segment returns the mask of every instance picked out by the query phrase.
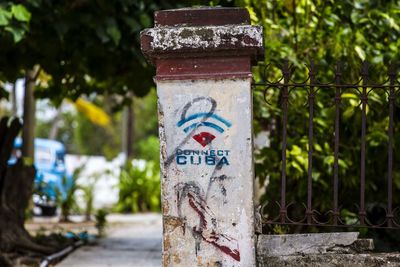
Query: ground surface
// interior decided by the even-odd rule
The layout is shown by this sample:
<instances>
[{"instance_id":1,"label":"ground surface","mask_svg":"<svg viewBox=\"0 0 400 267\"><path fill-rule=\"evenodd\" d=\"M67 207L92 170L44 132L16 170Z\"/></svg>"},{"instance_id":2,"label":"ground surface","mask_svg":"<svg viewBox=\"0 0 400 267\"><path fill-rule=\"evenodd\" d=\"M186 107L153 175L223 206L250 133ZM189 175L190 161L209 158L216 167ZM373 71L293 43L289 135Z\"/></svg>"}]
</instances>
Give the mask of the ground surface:
<instances>
[{"instance_id":1,"label":"ground surface","mask_svg":"<svg viewBox=\"0 0 400 267\"><path fill-rule=\"evenodd\" d=\"M135 215L110 215L108 219L110 226L107 232L107 236L99 241L94 245L82 247L70 255L56 266L59 267L152 267L161 266L161 248L162 232L161 215L155 214L139 214Z\"/></svg>"},{"instance_id":2,"label":"ground surface","mask_svg":"<svg viewBox=\"0 0 400 267\"><path fill-rule=\"evenodd\" d=\"M68 232L72 232L76 234L83 232L87 232L90 234L95 235L97 234L97 230L95 226L95 222L93 221L88 222L84 220L84 216L70 216L71 222L60 222L58 216L54 217L35 217L26 223L25 222L25 227L32 236L35 236L39 234L64 233Z\"/></svg>"}]
</instances>

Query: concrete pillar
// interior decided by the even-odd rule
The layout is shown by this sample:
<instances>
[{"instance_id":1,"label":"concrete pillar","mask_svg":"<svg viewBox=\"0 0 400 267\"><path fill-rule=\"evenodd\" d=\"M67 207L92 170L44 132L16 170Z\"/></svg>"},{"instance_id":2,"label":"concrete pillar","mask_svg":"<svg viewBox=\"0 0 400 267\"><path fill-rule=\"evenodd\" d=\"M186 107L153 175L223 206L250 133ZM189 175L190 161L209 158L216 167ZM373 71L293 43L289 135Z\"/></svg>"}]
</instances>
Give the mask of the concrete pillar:
<instances>
[{"instance_id":1,"label":"concrete pillar","mask_svg":"<svg viewBox=\"0 0 400 267\"><path fill-rule=\"evenodd\" d=\"M156 80L159 105L159 129L161 153L162 207L164 228L163 243L163 266L255 266L255 241L254 230L253 183L254 177L252 151L252 106L251 83L251 59L263 52L262 28L258 26L250 26L250 19L247 10L243 8L196 8L160 11L155 13L155 27L143 31L141 37L142 50L145 55L156 67Z\"/></svg>"}]
</instances>

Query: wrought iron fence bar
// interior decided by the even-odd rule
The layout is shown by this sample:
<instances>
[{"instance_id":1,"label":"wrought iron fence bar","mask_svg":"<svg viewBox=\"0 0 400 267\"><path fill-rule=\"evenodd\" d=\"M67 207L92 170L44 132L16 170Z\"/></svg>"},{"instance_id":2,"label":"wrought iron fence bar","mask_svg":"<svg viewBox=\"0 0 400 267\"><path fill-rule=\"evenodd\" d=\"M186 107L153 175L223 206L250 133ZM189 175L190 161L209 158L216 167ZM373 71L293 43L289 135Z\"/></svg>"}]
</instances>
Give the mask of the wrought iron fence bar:
<instances>
[{"instance_id":1,"label":"wrought iron fence bar","mask_svg":"<svg viewBox=\"0 0 400 267\"><path fill-rule=\"evenodd\" d=\"M280 203L276 202L279 206L279 214L274 217L263 217L263 224L270 224L326 227L351 228L400 229L400 207L394 207L393 192L394 173L395 125L395 111L396 99L400 91L398 78L398 69L392 66L388 72L387 78L384 82L377 84L370 80L369 73L369 64L364 62L361 69L361 78L355 83L343 83L343 66L338 62L336 66L334 82L322 83L317 80L317 73L315 63L311 62L307 79L302 83L293 82L291 78L293 74L293 70L287 59L281 69L283 76L276 82L253 83L254 88L264 88L264 98L266 92L270 90L279 90L281 113L281 150L281 160ZM386 215L379 217L379 221L374 218L367 216L366 188L367 182L366 164L367 152L367 129L368 123L367 111L369 99L369 94L373 91L378 92L378 90L385 90L380 92L388 93L387 101L389 117L387 134L388 138L388 159L387 196ZM351 222L343 218L339 192L341 186L340 163L340 147L342 111L341 105L346 89L351 89L358 93L361 111L360 148L359 199L358 210L355 212ZM316 98L316 93L320 90L333 90L334 96L334 124L333 167L331 209L327 211L315 210L313 206L313 184L314 146L314 137ZM297 89L307 92L308 110L308 150L307 155L308 159L307 176L307 203L290 202L288 206L287 191L288 178L287 173L287 156L289 117L289 94ZM304 210L300 213L296 209L292 215L291 208L296 204L303 204ZM266 98L267 103L271 105Z\"/></svg>"},{"instance_id":2,"label":"wrought iron fence bar","mask_svg":"<svg viewBox=\"0 0 400 267\"><path fill-rule=\"evenodd\" d=\"M389 90L388 103L389 101L389 114L388 137L388 172L387 187L388 193L387 208L387 212L386 216L387 220L387 226L392 228L393 224L393 218L394 218L392 209L393 177L393 133L394 115L395 93L395 88L391 87ZM388 74L390 81L390 85L395 85L396 77L395 65L392 65L390 69Z\"/></svg>"},{"instance_id":3,"label":"wrought iron fence bar","mask_svg":"<svg viewBox=\"0 0 400 267\"><path fill-rule=\"evenodd\" d=\"M368 63L364 61L362 69L362 77L363 83L361 97L362 112L361 117L361 142L360 153L361 151L360 159L361 163L360 170L360 203L359 216L360 224L363 225L365 224L366 211L365 210L365 174L366 152L366 109L368 98L367 90L368 74Z\"/></svg>"},{"instance_id":4,"label":"wrought iron fence bar","mask_svg":"<svg viewBox=\"0 0 400 267\"><path fill-rule=\"evenodd\" d=\"M301 88L313 86L313 87L324 88L332 88L330 89L337 88L344 88L342 89L351 88L356 89L360 87L360 85L340 84L342 85L332 84L327 84L311 83L307 84L295 83L291 83L287 82L289 83L266 83L262 84L258 83L254 83L253 86L257 87L262 87L279 88L283 86L292 87L290 88L296 87ZM370 87L374 89L382 89L395 88L398 86L396 85L389 85L391 84L385 85L379 85L379 86L371 84L366 83L365 86Z\"/></svg>"},{"instance_id":5,"label":"wrought iron fence bar","mask_svg":"<svg viewBox=\"0 0 400 267\"><path fill-rule=\"evenodd\" d=\"M308 96L309 114L308 142L308 166L307 189L307 211L306 209L307 223L312 225L313 220L312 215L313 217L312 210L312 177L313 155L313 130L314 124L313 126L314 114L314 107L315 93L314 86L311 85L309 90ZM310 81L311 84L315 83L316 73L315 66L313 61L311 61L309 73Z\"/></svg>"},{"instance_id":6,"label":"wrought iron fence bar","mask_svg":"<svg viewBox=\"0 0 400 267\"><path fill-rule=\"evenodd\" d=\"M285 84L282 88L282 159L281 182L281 190L280 213L280 219L281 223L285 223L286 221L287 210L286 203L286 165L287 157L286 159L287 139L287 133L288 111L288 105L289 89L285 85L289 83L291 74L290 75L290 71L289 62L286 60L282 69L282 71L284 78L284 84Z\"/></svg>"},{"instance_id":7,"label":"wrought iron fence bar","mask_svg":"<svg viewBox=\"0 0 400 267\"><path fill-rule=\"evenodd\" d=\"M336 225L328 224L310 224L306 223L290 222L283 223L272 221L268 221L267 224L272 225L281 225L294 226L292 225L299 226L313 226L320 227L349 228L359 228L378 229L385 229L400 230L400 228L397 226L387 227L389 226L381 226L361 225L354 225L340 224Z\"/></svg>"},{"instance_id":8,"label":"wrought iron fence bar","mask_svg":"<svg viewBox=\"0 0 400 267\"><path fill-rule=\"evenodd\" d=\"M340 129L340 115L341 93L341 87L336 87L335 96L335 130L334 153L334 168L333 191L333 225L337 225L338 223L339 212L338 207L338 181L339 163L338 165L339 157L339 151ZM342 73L341 72L341 66L339 61L336 66L335 77L335 85L340 85Z\"/></svg>"}]
</instances>

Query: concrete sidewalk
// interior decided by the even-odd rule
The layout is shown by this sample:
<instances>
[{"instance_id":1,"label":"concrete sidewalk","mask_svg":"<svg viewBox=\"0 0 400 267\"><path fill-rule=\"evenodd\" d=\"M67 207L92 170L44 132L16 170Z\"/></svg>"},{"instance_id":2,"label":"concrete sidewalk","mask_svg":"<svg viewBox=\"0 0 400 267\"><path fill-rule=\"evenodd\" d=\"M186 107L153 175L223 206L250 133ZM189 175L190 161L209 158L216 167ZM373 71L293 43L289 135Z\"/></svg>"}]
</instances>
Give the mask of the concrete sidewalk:
<instances>
[{"instance_id":1,"label":"concrete sidewalk","mask_svg":"<svg viewBox=\"0 0 400 267\"><path fill-rule=\"evenodd\" d=\"M65 260L56 266L59 267L112 267L155 267L161 266L162 230L161 215L155 214L137 214L135 215L111 215L107 218L110 225L111 225L107 232L107 236L99 241L96 245L90 246L84 246L68 256Z\"/></svg>"}]
</instances>

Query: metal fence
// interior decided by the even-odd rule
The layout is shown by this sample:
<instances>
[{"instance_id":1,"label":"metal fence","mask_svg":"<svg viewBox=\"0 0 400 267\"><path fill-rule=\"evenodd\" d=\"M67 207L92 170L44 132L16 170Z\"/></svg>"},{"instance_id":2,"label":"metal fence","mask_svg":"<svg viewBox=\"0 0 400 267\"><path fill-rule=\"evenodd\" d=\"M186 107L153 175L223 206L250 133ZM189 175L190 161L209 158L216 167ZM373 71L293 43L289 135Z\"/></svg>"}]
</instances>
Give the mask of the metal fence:
<instances>
[{"instance_id":1,"label":"metal fence","mask_svg":"<svg viewBox=\"0 0 400 267\"><path fill-rule=\"evenodd\" d=\"M372 82L372 77L377 71L371 72L369 62L364 62L360 67L358 81L345 83L343 64L339 63L334 67L334 77L332 82L320 82L320 77L325 73L317 73L316 63L312 62L307 66L307 79L300 83L292 81L295 71L293 67L286 60L280 69L282 76L276 82L266 81L268 73L264 73L263 81L253 83L254 92L261 92L267 104L279 109L279 115L275 127L279 127L279 146L267 148L280 150L280 177L277 183L280 190L280 195L275 204L270 202L264 205L262 214L268 214L263 219L264 224L271 225L279 224L286 225L349 227L390 228L400 228L400 220L397 215L399 210L393 206L394 162L395 101L400 89L399 81L397 80L398 72L395 65L390 65L387 71L381 71L381 76L385 76L386 80L379 83ZM387 114L387 127L384 131L387 136L387 154L381 155L368 155L372 157L387 157L387 171L381 177L384 182L381 186L385 185L385 200L381 201L385 205L381 220L372 221L368 219L366 207L366 182L369 178L366 174L366 162L367 136L369 100L370 94L375 91L384 93L385 109L378 111ZM358 178L354 203L356 203L355 220L348 222L342 218L342 206L339 198L340 182L347 177L340 177L339 164L341 152L341 118L343 93L350 89L359 97L359 107L355 110L360 113L361 119L360 128L359 163ZM304 182L306 193L302 204L304 208L299 211L298 205L296 213L301 215L295 219L290 216L288 210L294 208L295 204L287 199L288 190L287 185L291 178L287 173L288 134L288 117L290 113L290 95L296 90L303 90L308 112L306 116L307 124L305 136L307 136L307 161ZM314 147L315 138L314 133L316 128L315 121L316 98L322 91L331 91L332 108L335 114L332 120L333 128L331 148L333 152L333 171L330 179L329 210L315 210L313 201L315 188L313 184L313 166L315 154ZM279 94L279 100L272 104L268 98L272 91ZM273 204L277 210L275 215L271 214Z\"/></svg>"}]
</instances>

